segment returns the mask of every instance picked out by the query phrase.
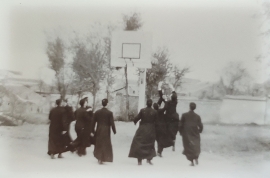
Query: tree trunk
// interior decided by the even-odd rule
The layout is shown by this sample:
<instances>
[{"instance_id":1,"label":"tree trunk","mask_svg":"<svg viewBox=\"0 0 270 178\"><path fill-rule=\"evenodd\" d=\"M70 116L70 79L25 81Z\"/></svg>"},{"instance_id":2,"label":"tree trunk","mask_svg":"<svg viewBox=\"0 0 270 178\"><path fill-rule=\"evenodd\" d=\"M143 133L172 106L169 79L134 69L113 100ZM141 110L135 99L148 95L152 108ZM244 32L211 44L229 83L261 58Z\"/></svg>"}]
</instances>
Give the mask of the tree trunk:
<instances>
[{"instance_id":1,"label":"tree trunk","mask_svg":"<svg viewBox=\"0 0 270 178\"><path fill-rule=\"evenodd\" d=\"M126 115L128 120L130 120L129 115L129 100L128 87L128 83L127 68L127 64L125 68L124 67L125 72L126 86L125 85L126 95Z\"/></svg>"},{"instance_id":2,"label":"tree trunk","mask_svg":"<svg viewBox=\"0 0 270 178\"><path fill-rule=\"evenodd\" d=\"M93 94L93 111L95 111L95 102L96 98L96 94L97 93Z\"/></svg>"},{"instance_id":3,"label":"tree trunk","mask_svg":"<svg viewBox=\"0 0 270 178\"><path fill-rule=\"evenodd\" d=\"M109 90L107 88L107 98L109 101Z\"/></svg>"}]
</instances>

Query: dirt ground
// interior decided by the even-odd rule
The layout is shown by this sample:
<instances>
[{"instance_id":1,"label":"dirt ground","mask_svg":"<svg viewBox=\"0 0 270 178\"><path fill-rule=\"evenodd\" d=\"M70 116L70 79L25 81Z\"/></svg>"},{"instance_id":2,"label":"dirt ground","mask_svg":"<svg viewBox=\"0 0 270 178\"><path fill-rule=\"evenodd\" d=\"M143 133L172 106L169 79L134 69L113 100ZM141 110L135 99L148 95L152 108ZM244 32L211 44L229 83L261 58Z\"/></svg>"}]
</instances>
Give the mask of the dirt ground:
<instances>
[{"instance_id":1,"label":"dirt ground","mask_svg":"<svg viewBox=\"0 0 270 178\"><path fill-rule=\"evenodd\" d=\"M74 153L65 153L63 159L59 159L51 160L47 154L48 132L48 125L39 125L25 124L21 126L14 127L0 126L0 142L1 146L0 157L0 177L28 177L74 177L78 176L83 177L135 177L146 178L153 177L157 178L171 177L192 178L198 177L233 178L246 177L270 178L270 127L249 125L244 126L226 125L204 125L204 130L201 136L201 148L202 150L198 166L191 167L185 157L181 153L183 148L181 137L177 136L175 153L171 148L166 148L163 153L163 158L155 157L153 160L154 165L150 166L144 161L142 166L138 166L136 159L128 158L128 154L131 142L137 128L133 123L116 122L117 134L112 136L112 140L114 156L114 162L102 165L98 165L96 160L93 156L93 146L87 149L88 154L84 157L79 157ZM73 138L75 133L72 133Z\"/></svg>"}]
</instances>

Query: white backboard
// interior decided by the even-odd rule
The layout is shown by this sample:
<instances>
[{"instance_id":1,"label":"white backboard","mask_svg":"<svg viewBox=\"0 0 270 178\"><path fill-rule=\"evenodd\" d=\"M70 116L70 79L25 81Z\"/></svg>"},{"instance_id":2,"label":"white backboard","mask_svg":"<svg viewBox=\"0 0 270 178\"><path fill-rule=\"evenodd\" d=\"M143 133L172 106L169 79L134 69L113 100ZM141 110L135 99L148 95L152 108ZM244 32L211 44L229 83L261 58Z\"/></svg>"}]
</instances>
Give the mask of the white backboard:
<instances>
[{"instance_id":1,"label":"white backboard","mask_svg":"<svg viewBox=\"0 0 270 178\"><path fill-rule=\"evenodd\" d=\"M147 32L125 31L120 31L112 33L111 46L111 66L118 67L123 67L127 64L128 67L149 68L151 68L152 50L152 34Z\"/></svg>"}]
</instances>

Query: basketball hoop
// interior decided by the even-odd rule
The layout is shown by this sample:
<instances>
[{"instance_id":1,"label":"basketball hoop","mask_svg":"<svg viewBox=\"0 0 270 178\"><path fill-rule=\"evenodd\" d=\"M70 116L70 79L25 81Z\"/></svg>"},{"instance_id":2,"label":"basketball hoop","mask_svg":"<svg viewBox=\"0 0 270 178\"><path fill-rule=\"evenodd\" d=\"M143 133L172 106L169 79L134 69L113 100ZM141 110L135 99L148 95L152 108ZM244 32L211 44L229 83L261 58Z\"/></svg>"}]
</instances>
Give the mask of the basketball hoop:
<instances>
[{"instance_id":1,"label":"basketball hoop","mask_svg":"<svg viewBox=\"0 0 270 178\"><path fill-rule=\"evenodd\" d=\"M150 33L142 32L121 31L117 32L113 32L112 34L111 45L111 66L120 67L128 66L132 67L145 68L150 68L152 67L151 63L152 49L152 34Z\"/></svg>"},{"instance_id":2,"label":"basketball hoop","mask_svg":"<svg viewBox=\"0 0 270 178\"><path fill-rule=\"evenodd\" d=\"M140 76L139 81L139 92L138 111L145 106L145 101L146 79L146 69L152 67L151 58L152 60L152 33L141 32L123 31L113 32L111 42L111 66L120 67L138 67Z\"/></svg>"}]
</instances>

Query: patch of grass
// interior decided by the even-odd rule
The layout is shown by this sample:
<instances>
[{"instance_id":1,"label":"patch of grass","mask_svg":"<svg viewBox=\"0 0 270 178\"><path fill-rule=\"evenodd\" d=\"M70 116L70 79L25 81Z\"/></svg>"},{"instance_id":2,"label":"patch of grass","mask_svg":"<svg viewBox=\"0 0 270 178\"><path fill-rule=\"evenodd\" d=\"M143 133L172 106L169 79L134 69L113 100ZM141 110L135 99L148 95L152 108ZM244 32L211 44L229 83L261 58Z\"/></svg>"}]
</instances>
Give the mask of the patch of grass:
<instances>
[{"instance_id":1,"label":"patch of grass","mask_svg":"<svg viewBox=\"0 0 270 178\"><path fill-rule=\"evenodd\" d=\"M247 152L257 154L257 153L270 151L270 130L268 126L246 125L211 125L205 124L203 133L201 135L201 145L202 151L217 153L228 155L228 154L232 155L240 152L244 153Z\"/></svg>"}]
</instances>

